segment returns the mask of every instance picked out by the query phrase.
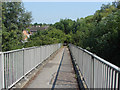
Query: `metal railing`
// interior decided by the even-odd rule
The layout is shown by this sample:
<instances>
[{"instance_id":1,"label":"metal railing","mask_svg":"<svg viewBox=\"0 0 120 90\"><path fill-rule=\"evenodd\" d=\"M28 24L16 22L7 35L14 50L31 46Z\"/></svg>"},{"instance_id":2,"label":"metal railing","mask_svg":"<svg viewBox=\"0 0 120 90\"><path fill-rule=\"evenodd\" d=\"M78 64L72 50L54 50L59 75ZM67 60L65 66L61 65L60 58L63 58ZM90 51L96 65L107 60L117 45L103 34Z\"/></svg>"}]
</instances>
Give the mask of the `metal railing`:
<instances>
[{"instance_id":1,"label":"metal railing","mask_svg":"<svg viewBox=\"0 0 120 90\"><path fill-rule=\"evenodd\" d=\"M76 62L77 67L78 66L81 73L88 88L118 88L118 90L120 90L120 68L110 63L90 52L86 50L71 44L69 44L69 48L73 58L74 62Z\"/></svg>"},{"instance_id":2,"label":"metal railing","mask_svg":"<svg viewBox=\"0 0 120 90\"><path fill-rule=\"evenodd\" d=\"M21 49L11 51L3 52L0 53L0 89L5 88L10 88L22 78L37 66L40 64L46 59L54 52L60 48L62 44L55 44L51 45L47 45L38 47L34 47Z\"/></svg>"}]
</instances>

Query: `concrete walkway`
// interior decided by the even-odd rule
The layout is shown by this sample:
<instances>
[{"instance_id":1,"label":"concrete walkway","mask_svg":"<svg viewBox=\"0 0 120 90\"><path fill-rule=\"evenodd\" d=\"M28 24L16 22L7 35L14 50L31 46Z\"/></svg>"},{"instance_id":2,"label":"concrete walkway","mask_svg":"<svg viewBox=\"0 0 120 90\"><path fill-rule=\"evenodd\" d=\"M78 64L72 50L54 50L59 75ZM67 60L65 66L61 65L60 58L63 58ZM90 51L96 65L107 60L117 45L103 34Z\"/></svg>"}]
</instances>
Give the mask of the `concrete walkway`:
<instances>
[{"instance_id":1,"label":"concrete walkway","mask_svg":"<svg viewBox=\"0 0 120 90\"><path fill-rule=\"evenodd\" d=\"M58 71L58 75L54 84L55 84L54 88L69 88L78 89L78 84L77 83L75 74L71 59L69 51L67 47L65 47L64 55L62 60L61 65Z\"/></svg>"},{"instance_id":2,"label":"concrete walkway","mask_svg":"<svg viewBox=\"0 0 120 90\"><path fill-rule=\"evenodd\" d=\"M65 47L61 49L53 59L54 60L51 60L45 65L36 78L29 83L29 85L25 88L78 88L77 86L77 82L75 76L75 75L72 64L69 52L67 48L68 47ZM64 55L63 57L63 53L64 51Z\"/></svg>"}]
</instances>

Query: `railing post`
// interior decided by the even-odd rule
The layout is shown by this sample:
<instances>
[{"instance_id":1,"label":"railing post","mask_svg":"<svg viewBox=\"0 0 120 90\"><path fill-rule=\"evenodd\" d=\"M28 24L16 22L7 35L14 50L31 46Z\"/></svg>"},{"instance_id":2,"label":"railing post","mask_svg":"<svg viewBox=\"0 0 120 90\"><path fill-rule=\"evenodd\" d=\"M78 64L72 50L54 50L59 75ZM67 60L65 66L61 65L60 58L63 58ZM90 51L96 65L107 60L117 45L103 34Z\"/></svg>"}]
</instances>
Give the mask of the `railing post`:
<instances>
[{"instance_id":1,"label":"railing post","mask_svg":"<svg viewBox=\"0 0 120 90\"><path fill-rule=\"evenodd\" d=\"M23 50L23 77L25 73L24 72L24 48L22 48Z\"/></svg>"},{"instance_id":2,"label":"railing post","mask_svg":"<svg viewBox=\"0 0 120 90\"><path fill-rule=\"evenodd\" d=\"M92 70L91 75L92 73L91 77L92 75L92 82L91 83L93 84L92 87L89 88L94 88L94 58L95 57L91 56L92 62Z\"/></svg>"},{"instance_id":3,"label":"railing post","mask_svg":"<svg viewBox=\"0 0 120 90\"><path fill-rule=\"evenodd\" d=\"M5 77L4 70L5 72L4 67L4 53L2 51L1 56L1 61L2 69L1 67L2 73L2 88L5 88Z\"/></svg>"},{"instance_id":4,"label":"railing post","mask_svg":"<svg viewBox=\"0 0 120 90\"><path fill-rule=\"evenodd\" d=\"M118 74L118 90L120 90L120 71Z\"/></svg>"}]
</instances>

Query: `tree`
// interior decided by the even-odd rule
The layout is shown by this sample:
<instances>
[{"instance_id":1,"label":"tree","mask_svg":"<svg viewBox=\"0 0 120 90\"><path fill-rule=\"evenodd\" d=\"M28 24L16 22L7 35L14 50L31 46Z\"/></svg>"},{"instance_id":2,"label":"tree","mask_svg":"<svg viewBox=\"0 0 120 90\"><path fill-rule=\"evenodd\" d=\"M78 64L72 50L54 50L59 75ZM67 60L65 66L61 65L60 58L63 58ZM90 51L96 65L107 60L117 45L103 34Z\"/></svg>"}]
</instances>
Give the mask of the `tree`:
<instances>
[{"instance_id":1,"label":"tree","mask_svg":"<svg viewBox=\"0 0 120 90\"><path fill-rule=\"evenodd\" d=\"M5 51L12 50L16 49L21 48L23 47L22 38L22 30L26 29L26 26L27 28L30 24L32 19L31 14L30 12L25 11L25 9L22 2L3 2L2 5L2 50Z\"/></svg>"},{"instance_id":2,"label":"tree","mask_svg":"<svg viewBox=\"0 0 120 90\"><path fill-rule=\"evenodd\" d=\"M38 25L38 23L34 23L34 26Z\"/></svg>"},{"instance_id":3,"label":"tree","mask_svg":"<svg viewBox=\"0 0 120 90\"><path fill-rule=\"evenodd\" d=\"M55 28L59 29L65 32L65 34L68 34L72 31L73 27L74 21L73 21L70 19L64 19L66 20L61 19L60 22L56 23L55 22L55 26L54 24Z\"/></svg>"},{"instance_id":4,"label":"tree","mask_svg":"<svg viewBox=\"0 0 120 90\"><path fill-rule=\"evenodd\" d=\"M3 2L2 5L2 22L9 32L11 30L16 30L16 29L20 30L24 30L27 26L28 27L31 22L32 18L31 17L31 13L30 12L26 12L24 7L23 4L24 3L18 2Z\"/></svg>"}]
</instances>

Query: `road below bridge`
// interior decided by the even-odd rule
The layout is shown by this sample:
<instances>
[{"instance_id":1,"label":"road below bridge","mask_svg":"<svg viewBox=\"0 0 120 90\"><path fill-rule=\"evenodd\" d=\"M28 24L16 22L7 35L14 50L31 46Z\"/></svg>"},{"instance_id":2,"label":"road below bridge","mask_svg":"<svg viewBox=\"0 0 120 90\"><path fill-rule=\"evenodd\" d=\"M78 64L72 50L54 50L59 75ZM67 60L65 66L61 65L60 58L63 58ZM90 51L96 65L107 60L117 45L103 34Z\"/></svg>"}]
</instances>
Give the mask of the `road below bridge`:
<instances>
[{"instance_id":1,"label":"road below bridge","mask_svg":"<svg viewBox=\"0 0 120 90\"><path fill-rule=\"evenodd\" d=\"M46 64L45 65L36 77L32 80L29 83L25 88L71 88L78 89L78 86L76 77L72 63L69 51L67 47L62 47L64 48L61 48L57 54L56 54L52 60L51 60Z\"/></svg>"}]
</instances>

